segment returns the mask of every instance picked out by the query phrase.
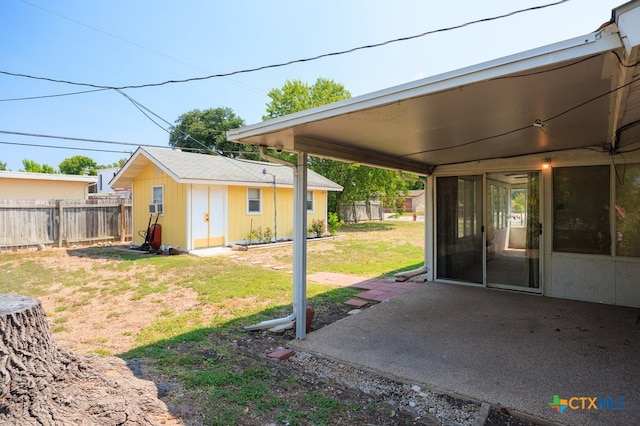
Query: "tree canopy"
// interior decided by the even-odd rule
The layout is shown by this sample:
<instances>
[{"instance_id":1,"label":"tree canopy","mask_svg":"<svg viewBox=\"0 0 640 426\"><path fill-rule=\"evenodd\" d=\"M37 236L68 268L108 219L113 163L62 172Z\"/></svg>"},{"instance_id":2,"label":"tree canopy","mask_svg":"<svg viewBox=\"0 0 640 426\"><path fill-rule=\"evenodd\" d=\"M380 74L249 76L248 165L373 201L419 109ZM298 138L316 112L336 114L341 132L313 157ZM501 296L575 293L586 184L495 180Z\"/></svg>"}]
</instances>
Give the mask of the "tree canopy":
<instances>
[{"instance_id":1,"label":"tree canopy","mask_svg":"<svg viewBox=\"0 0 640 426\"><path fill-rule=\"evenodd\" d=\"M64 174L81 175L85 174L94 176L97 175L97 170L99 167L96 162L92 159L88 157L79 155L64 159L59 165L60 172Z\"/></svg>"},{"instance_id":2,"label":"tree canopy","mask_svg":"<svg viewBox=\"0 0 640 426\"><path fill-rule=\"evenodd\" d=\"M51 166L43 163L43 164L38 163L32 160L27 159L23 159L22 161L25 172L40 173L47 173L51 174L56 173L56 170Z\"/></svg>"},{"instance_id":3,"label":"tree canopy","mask_svg":"<svg viewBox=\"0 0 640 426\"><path fill-rule=\"evenodd\" d=\"M314 84L310 85L297 79L293 80L287 80L281 89L276 88L269 91L267 96L272 99L267 105L267 114L262 118L265 120L282 116L319 106L351 98L350 92L344 88L344 86L330 79L318 78Z\"/></svg>"},{"instance_id":4,"label":"tree canopy","mask_svg":"<svg viewBox=\"0 0 640 426\"><path fill-rule=\"evenodd\" d=\"M259 159L258 148L249 145L227 142L226 131L244 126L244 120L235 114L231 108L218 107L204 110L196 109L183 114L176 120L175 125L170 134L169 142L171 146L211 152L232 158Z\"/></svg>"},{"instance_id":5,"label":"tree canopy","mask_svg":"<svg viewBox=\"0 0 640 426\"><path fill-rule=\"evenodd\" d=\"M5 162L0 161L0 171L6 171L7 169L7 163Z\"/></svg>"},{"instance_id":6,"label":"tree canopy","mask_svg":"<svg viewBox=\"0 0 640 426\"><path fill-rule=\"evenodd\" d=\"M339 184L345 189L341 192L330 192L328 197L329 211L338 212L340 204L358 201L368 201L374 197L381 197L387 205L391 205L392 201L407 191L407 182L401 179L396 172L388 170L322 158L312 157L309 161L309 167L316 172ZM287 80L281 89L271 89L268 94L272 101L267 106L267 114L262 119L270 119L330 103L351 98L351 94L340 84L330 79L318 78L313 86L298 80Z\"/></svg>"}]
</instances>

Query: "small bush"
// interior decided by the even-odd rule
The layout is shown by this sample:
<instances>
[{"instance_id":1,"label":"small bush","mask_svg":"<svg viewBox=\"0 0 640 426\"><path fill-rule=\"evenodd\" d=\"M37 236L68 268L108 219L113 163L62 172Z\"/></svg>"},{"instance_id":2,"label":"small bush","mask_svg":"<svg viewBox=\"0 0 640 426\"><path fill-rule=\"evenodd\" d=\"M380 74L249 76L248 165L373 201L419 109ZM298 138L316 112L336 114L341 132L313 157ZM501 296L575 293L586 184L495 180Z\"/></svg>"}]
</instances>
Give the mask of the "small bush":
<instances>
[{"instance_id":1,"label":"small bush","mask_svg":"<svg viewBox=\"0 0 640 426\"><path fill-rule=\"evenodd\" d=\"M344 220L339 219L338 215L334 212L330 212L328 215L328 222L329 232L332 236L336 236L337 232L342 225L344 225Z\"/></svg>"},{"instance_id":2,"label":"small bush","mask_svg":"<svg viewBox=\"0 0 640 426\"><path fill-rule=\"evenodd\" d=\"M273 237L273 231L269 226L264 229L262 227L258 227L250 231L246 238L248 243L248 244L252 244L255 240L261 243L267 243L271 241Z\"/></svg>"},{"instance_id":3,"label":"small bush","mask_svg":"<svg viewBox=\"0 0 640 426\"><path fill-rule=\"evenodd\" d=\"M308 228L308 233L313 235L316 237L320 237L325 234L326 230L325 222L324 221L316 218Z\"/></svg>"}]
</instances>

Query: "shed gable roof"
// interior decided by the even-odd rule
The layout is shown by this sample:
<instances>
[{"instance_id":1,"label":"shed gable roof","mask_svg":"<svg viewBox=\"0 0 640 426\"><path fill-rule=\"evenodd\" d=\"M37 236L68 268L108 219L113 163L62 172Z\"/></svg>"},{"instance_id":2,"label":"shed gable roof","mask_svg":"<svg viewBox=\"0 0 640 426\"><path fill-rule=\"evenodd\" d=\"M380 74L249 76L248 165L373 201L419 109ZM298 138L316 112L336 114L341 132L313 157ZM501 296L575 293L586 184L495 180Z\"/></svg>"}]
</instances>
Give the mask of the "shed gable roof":
<instances>
[{"instance_id":1,"label":"shed gable roof","mask_svg":"<svg viewBox=\"0 0 640 426\"><path fill-rule=\"evenodd\" d=\"M139 147L109 184L125 188L131 188L135 177L151 162L161 169L177 182L184 183L268 186L273 181L271 176L266 176L262 173L263 169L276 176L277 185L287 187L293 187L293 170L289 167L272 163L234 159L226 157L213 155L192 153L169 149L146 147ZM334 191L341 191L342 187L334 182L310 170L308 170L308 189L322 189Z\"/></svg>"}]
</instances>

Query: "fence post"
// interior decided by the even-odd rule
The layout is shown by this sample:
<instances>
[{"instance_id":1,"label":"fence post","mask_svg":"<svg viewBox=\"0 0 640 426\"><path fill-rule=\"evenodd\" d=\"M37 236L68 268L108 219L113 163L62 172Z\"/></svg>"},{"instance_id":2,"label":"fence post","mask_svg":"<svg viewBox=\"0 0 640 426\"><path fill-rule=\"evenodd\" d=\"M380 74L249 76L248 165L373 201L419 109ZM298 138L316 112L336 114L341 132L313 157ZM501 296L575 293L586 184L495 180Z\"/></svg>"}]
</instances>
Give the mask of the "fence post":
<instances>
[{"instance_id":1,"label":"fence post","mask_svg":"<svg viewBox=\"0 0 640 426\"><path fill-rule=\"evenodd\" d=\"M120 232L120 242L124 242L125 240L125 207L124 198L120 198Z\"/></svg>"},{"instance_id":2,"label":"fence post","mask_svg":"<svg viewBox=\"0 0 640 426\"><path fill-rule=\"evenodd\" d=\"M58 247L62 247L64 229L63 208L64 210L63 204L63 200L59 199L58 201L57 199L58 211Z\"/></svg>"}]
</instances>

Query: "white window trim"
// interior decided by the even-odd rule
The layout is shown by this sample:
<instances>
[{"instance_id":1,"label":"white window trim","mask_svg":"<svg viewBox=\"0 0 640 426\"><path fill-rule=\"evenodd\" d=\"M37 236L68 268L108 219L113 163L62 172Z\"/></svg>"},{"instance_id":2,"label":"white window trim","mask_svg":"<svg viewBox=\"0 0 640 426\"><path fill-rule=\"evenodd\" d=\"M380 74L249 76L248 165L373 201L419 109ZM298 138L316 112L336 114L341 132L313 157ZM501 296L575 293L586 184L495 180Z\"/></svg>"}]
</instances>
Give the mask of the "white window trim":
<instances>
[{"instance_id":1,"label":"white window trim","mask_svg":"<svg viewBox=\"0 0 640 426\"><path fill-rule=\"evenodd\" d=\"M263 208L262 201L263 198L262 193L262 188L256 187L247 187L246 192L246 209L247 215L261 215L262 213L262 206ZM249 194L251 189L258 190L259 197L258 200L259 204L259 208L258 211L251 211L250 208L250 203L251 199L249 198Z\"/></svg>"},{"instance_id":2,"label":"white window trim","mask_svg":"<svg viewBox=\"0 0 640 426\"><path fill-rule=\"evenodd\" d=\"M161 188L162 198L162 202L159 204L163 207L161 207L162 213L159 214L164 217L165 207L164 209L165 203L165 196L164 185L152 185L151 190L151 204L156 204L158 203L154 203L154 192L155 188Z\"/></svg>"},{"instance_id":3,"label":"white window trim","mask_svg":"<svg viewBox=\"0 0 640 426\"><path fill-rule=\"evenodd\" d=\"M310 209L307 208L307 213L314 213L315 211L315 195L314 191L308 189L305 201L305 206L307 206L309 194L311 194L311 198L312 208Z\"/></svg>"}]
</instances>

